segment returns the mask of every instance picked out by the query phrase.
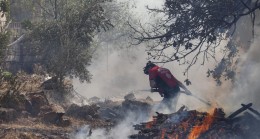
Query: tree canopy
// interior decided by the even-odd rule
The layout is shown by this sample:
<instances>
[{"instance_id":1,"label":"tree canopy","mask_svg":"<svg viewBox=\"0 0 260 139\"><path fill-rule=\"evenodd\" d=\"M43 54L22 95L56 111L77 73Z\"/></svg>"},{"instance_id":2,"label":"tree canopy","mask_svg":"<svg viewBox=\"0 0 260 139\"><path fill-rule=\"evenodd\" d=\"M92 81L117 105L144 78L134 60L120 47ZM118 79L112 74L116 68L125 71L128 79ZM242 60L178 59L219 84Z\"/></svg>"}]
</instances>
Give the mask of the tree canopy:
<instances>
[{"instance_id":1,"label":"tree canopy","mask_svg":"<svg viewBox=\"0 0 260 139\"><path fill-rule=\"evenodd\" d=\"M34 53L38 54L39 62L44 65L48 72L54 76L57 76L61 81L67 76L74 77L78 77L82 81L90 81L91 76L89 72L86 67L91 63L92 51L92 46L93 39L96 33L101 30L106 30L112 27L111 23L104 15L104 9L102 8L102 4L108 1L100 0L79 0L71 1L57 0L53 0L49 2L41 3L40 7L43 8L42 19L38 21L34 22L30 29L30 33L27 36L24 42L24 45L33 46Z\"/></svg>"},{"instance_id":2,"label":"tree canopy","mask_svg":"<svg viewBox=\"0 0 260 139\"><path fill-rule=\"evenodd\" d=\"M243 0L170 0L166 0L162 9L154 9L147 7L151 12L157 13L163 16L156 25L150 24L150 28L146 29L141 25L138 27L130 25L135 32L134 37L136 41L135 44L138 44L148 42L148 55L154 62L163 63L178 61L179 63L188 65L184 74L186 74L192 65L194 65L200 59L204 65L204 62L210 58L216 59L215 58L216 47L220 45L223 40L230 41L234 32L236 29L236 24L240 18L247 15L251 16L252 23L254 26L255 12L260 6L259 1ZM236 56L237 50L232 49L234 45L231 41L224 49L231 54L229 58L232 58ZM214 78L219 81L220 75L216 75L227 71L227 69L220 70L223 70L213 73ZM227 62L232 62L224 59L222 63L226 62L226 65L232 66ZM224 73L228 76L230 76L234 73ZM215 71L209 71L209 74L213 72Z\"/></svg>"}]
</instances>

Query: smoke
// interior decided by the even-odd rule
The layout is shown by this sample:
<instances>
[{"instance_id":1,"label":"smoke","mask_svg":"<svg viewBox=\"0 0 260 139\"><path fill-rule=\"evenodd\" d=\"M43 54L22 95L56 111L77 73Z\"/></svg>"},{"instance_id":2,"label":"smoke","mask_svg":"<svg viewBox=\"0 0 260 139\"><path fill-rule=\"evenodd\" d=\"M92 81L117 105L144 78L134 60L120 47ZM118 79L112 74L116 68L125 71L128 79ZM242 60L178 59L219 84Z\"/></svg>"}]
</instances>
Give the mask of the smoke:
<instances>
[{"instance_id":1,"label":"smoke","mask_svg":"<svg viewBox=\"0 0 260 139\"><path fill-rule=\"evenodd\" d=\"M144 75L142 70L146 62L143 49L132 49L134 50L127 49L123 49L118 51L111 51L107 54L103 54L101 53L99 58L95 60L89 70L90 70L93 75L93 78L90 84L81 84L75 83L74 85L77 91L86 96L89 97L95 96L100 97L108 97L117 96L121 94L125 94L130 91L139 89L148 88L147 80L145 79L148 78Z\"/></svg>"},{"instance_id":2,"label":"smoke","mask_svg":"<svg viewBox=\"0 0 260 139\"><path fill-rule=\"evenodd\" d=\"M132 91L142 89L148 89L149 87L148 77L144 75L142 69L147 61L144 47L134 48L125 48L118 50L113 50L113 46L109 44L96 52L98 55L89 69L93 76L93 78L90 84L81 84L76 80L74 80L74 87L79 93L89 98L95 96L104 98L116 96L122 96L125 94ZM259 82L260 76L260 46L259 48L260 40L260 28L256 26L254 42L250 45L249 49L245 55L243 55L239 64L239 72L237 75L236 81L233 87L228 81L223 83L222 86L216 86L216 82L211 78L206 77L207 68L213 68L217 63L213 60L203 65L198 64L192 67L189 73L189 78L193 84L187 87L190 91L203 99L213 102L213 106L224 108L225 112L229 113L241 107L240 103L254 103L253 108L260 110L260 101L258 101L260 94L258 91L260 90ZM129 113L125 120L121 122L115 127L108 132L106 129L94 129L91 138L96 139L119 138L124 139L129 135L135 132L132 126L137 123L143 122L149 118L141 115L137 116ZM181 94L177 104L177 109L184 105L191 109L195 109L201 111L206 111L210 109L209 107L193 97ZM179 66L177 62L158 65L168 68L178 80L182 82L187 78L182 74L186 67L184 66ZM89 139L88 135L90 128L89 126L84 126L75 136L76 139ZM147 98L145 97L150 96L155 100L161 100L160 95L156 93L152 94L147 92L140 92L140 97ZM250 38L245 34L240 34L242 39L245 39L245 44ZM162 112L168 113L170 112L162 108ZM158 111L157 104L153 111ZM137 7L144 4L136 3ZM143 12L143 9L134 9ZM153 3L157 5L159 3Z\"/></svg>"},{"instance_id":3,"label":"smoke","mask_svg":"<svg viewBox=\"0 0 260 139\"><path fill-rule=\"evenodd\" d=\"M260 76L260 46L259 48L260 40L260 27L255 25L254 31L255 35L253 39L250 17L243 17L237 25L238 25L235 36L239 40L240 44L240 57L239 62L237 66L237 73L235 78L235 82L233 85L228 81L223 81L223 84L220 86L216 86L216 83L210 78L205 78L205 73L207 72L207 68L212 68L218 63L209 61L205 66L194 66L190 72L189 78L192 82L192 86L189 87L190 91L206 100L210 100L214 107L218 107L223 108L226 114L233 112L241 107L241 103L247 104L249 103L253 103L253 108L259 111L260 109L260 102L258 99L260 96L259 90L260 90L259 82ZM193 98L184 96L179 100L179 105L182 103L186 104L190 108L200 110L205 110L210 109L200 102ZM220 60L222 55L221 50L218 50L216 55ZM259 18L258 17L255 24L259 23ZM256 15L259 17L259 11Z\"/></svg>"},{"instance_id":4,"label":"smoke","mask_svg":"<svg viewBox=\"0 0 260 139\"><path fill-rule=\"evenodd\" d=\"M147 56L144 47L132 48L123 47L129 45L123 39L119 39L114 41L121 41L116 43L112 42L110 43L102 44L102 47L97 50L95 59L93 59L92 65L88 68L91 73L93 77L90 84L81 84L76 78L73 82L74 87L76 91L85 96L89 98L95 96L104 98L118 96L122 96L125 94L134 90L146 89L150 88L149 87L147 76L143 74L143 68L148 60L146 60ZM132 0L129 5L134 5L130 10L134 16L132 18L145 20L149 17L145 7L145 5L156 7L163 4L163 1L153 0L146 0L142 1ZM147 97L148 92L139 92ZM157 98L157 95L153 94L150 96L155 96L153 99ZM124 2L127 0L119 0L119 2ZM111 34L110 36L117 35L115 34ZM146 17L146 19L140 17Z\"/></svg>"},{"instance_id":5,"label":"smoke","mask_svg":"<svg viewBox=\"0 0 260 139\"><path fill-rule=\"evenodd\" d=\"M104 98L118 96L123 97L123 95L134 90L145 89L149 88L148 76L144 75L142 69L147 61L146 58L147 58L144 47L134 48L125 48L118 50L113 50L113 46L108 44L107 47L97 50L98 57L94 59L93 63L89 69L93 76L93 78L90 84L80 84L76 79L74 82L75 89L81 94L89 98L95 96ZM216 86L216 82L211 78L206 77L206 72L218 63L213 60L209 61L203 66L199 64L193 66L189 72L189 78L193 84L187 87L192 93L204 99L212 102L217 107L222 107L227 112L231 112L240 107L240 103L247 103L252 102L254 103L253 107L258 107L260 105L257 99L259 96L258 90L260 90L258 80L260 76L259 72L259 49L258 45L259 35L259 28L258 26L255 32L256 35L254 41L249 48L250 48L242 58L239 67L240 72L237 75L235 86L232 86L230 82L226 81L220 86ZM210 108L192 96L186 96L185 94L181 94L177 105L177 109L183 105L185 105L190 109L195 109L203 111ZM179 66L178 63L168 63L159 65L170 69L175 77L182 82L187 78L182 74L186 67L184 66ZM249 37L248 33L251 33L246 26L250 24L245 24L240 28L239 26L240 33L237 34L246 46L251 38ZM137 18L142 15L146 14L144 6L148 5L148 1L135 1L137 6L132 9L137 13ZM161 100L160 95L156 93L152 94L147 92L140 92L140 97L146 98L145 97L150 96L155 100ZM158 6L163 4L163 1L153 0L154 1L149 1L149 6ZM216 55L220 60L222 55L219 49Z\"/></svg>"},{"instance_id":6,"label":"smoke","mask_svg":"<svg viewBox=\"0 0 260 139\"><path fill-rule=\"evenodd\" d=\"M72 138L79 139L128 139L128 136L136 133L137 132L133 129L133 125L138 124L141 122L149 120L147 118L147 117L141 114L138 114L130 112L126 114L126 119L121 122L113 128L108 130L103 128L96 129L91 130L91 128L91 127L87 125L82 127L78 132L74 134ZM90 134L89 136L90 129L92 133L91 136Z\"/></svg>"},{"instance_id":7,"label":"smoke","mask_svg":"<svg viewBox=\"0 0 260 139\"><path fill-rule=\"evenodd\" d=\"M260 40L260 27L256 27L255 30L255 35L256 33L254 40L250 46L249 49L245 55L243 55L239 64L239 73L237 76L234 88L231 92L224 95L220 97L220 100L224 100L222 102L227 108L228 109L234 109L234 107L239 108L241 103L246 103L244 104L250 103L254 103L252 107L258 110L260 110L260 101L258 100L260 97L260 92L259 94L260 88L259 84L260 74L260 46L259 48Z\"/></svg>"},{"instance_id":8,"label":"smoke","mask_svg":"<svg viewBox=\"0 0 260 139\"><path fill-rule=\"evenodd\" d=\"M149 85L148 77L142 73L143 68L147 61L147 57L144 46L138 46L138 48L130 48L112 49L118 47L113 44L107 44L101 48L97 50L97 55L89 69L93 76L90 84L81 84L76 80L74 80L74 86L77 92L89 98L95 96L103 98L116 97L123 97L125 94L134 90L146 89L150 88ZM210 78L206 78L206 73L209 67L214 67L216 63L213 60L203 66L199 64L193 67L190 71L189 78L192 82L192 85L187 87L190 91L198 96L200 96L206 100L209 100L219 95L219 91L224 92L229 85L216 86L215 81ZM163 4L163 1L154 0L152 1L144 0L146 1L135 1L137 6L132 9L136 14L135 18L146 17L145 19L140 19L147 21L149 16L145 8L146 4L150 7L157 7ZM188 108L193 109L207 110L208 106L202 103L193 97L181 94L177 106L176 110L183 105L186 105ZM184 69L185 71L186 66L179 66L178 63L169 63L165 64L160 64L158 65L168 68L173 74L176 78L182 82L187 78L183 74ZM138 97L145 98L149 95L153 100L158 101L163 100L158 93L140 92L140 94L134 94ZM124 46L124 41L120 43Z\"/></svg>"}]
</instances>

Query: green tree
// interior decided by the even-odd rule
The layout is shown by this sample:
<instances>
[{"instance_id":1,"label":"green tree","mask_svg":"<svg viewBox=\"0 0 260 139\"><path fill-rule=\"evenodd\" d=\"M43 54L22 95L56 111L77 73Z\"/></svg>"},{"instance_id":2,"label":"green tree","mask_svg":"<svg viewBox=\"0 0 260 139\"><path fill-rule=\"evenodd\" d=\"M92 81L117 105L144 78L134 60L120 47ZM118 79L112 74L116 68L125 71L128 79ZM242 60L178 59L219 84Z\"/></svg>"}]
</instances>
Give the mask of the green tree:
<instances>
[{"instance_id":1,"label":"green tree","mask_svg":"<svg viewBox=\"0 0 260 139\"><path fill-rule=\"evenodd\" d=\"M103 29L107 30L112 26L109 20L104 17L104 10L101 5L108 1L100 0L74 0L70 1L58 0L50 0L49 2L41 3L40 7L45 9L42 9L42 20L39 22L33 23L33 25L30 32L27 36L24 42L24 45L29 45L33 46L33 51L37 54L41 64L45 66L48 72L49 73L54 76L58 76L60 85L66 76L74 77L78 77L82 81L90 81L91 77L89 72L86 67L91 63L92 52L93 44L93 39L97 32ZM51 9L53 10L46 10Z\"/></svg>"},{"instance_id":2,"label":"green tree","mask_svg":"<svg viewBox=\"0 0 260 139\"><path fill-rule=\"evenodd\" d=\"M5 51L9 42L9 40L10 36L8 32L0 32L0 63L2 63L4 57Z\"/></svg>"},{"instance_id":3,"label":"green tree","mask_svg":"<svg viewBox=\"0 0 260 139\"><path fill-rule=\"evenodd\" d=\"M2 63L4 57L4 53L8 45L10 37L10 35L7 29L7 26L6 21L2 21L1 19L0 30L0 63ZM0 18L6 18L7 22L8 20L9 15L8 17L8 15L10 10L9 5L9 1L7 0L0 0ZM6 23L1 23L4 22Z\"/></svg>"}]
</instances>

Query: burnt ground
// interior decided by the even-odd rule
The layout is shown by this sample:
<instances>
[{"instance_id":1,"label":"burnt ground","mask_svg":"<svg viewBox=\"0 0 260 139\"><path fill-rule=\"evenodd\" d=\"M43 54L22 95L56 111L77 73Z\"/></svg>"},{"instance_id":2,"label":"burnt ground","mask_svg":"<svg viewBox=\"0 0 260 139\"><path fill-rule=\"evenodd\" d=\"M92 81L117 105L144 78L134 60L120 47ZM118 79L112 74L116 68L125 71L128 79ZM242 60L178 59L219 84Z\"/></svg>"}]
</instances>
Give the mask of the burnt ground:
<instances>
[{"instance_id":1,"label":"burnt ground","mask_svg":"<svg viewBox=\"0 0 260 139\"><path fill-rule=\"evenodd\" d=\"M87 125L93 130L99 128L110 129L126 117L123 115L129 111L139 113L146 113L148 114L151 108L151 99L136 101L133 95L127 96L123 102L107 100L101 101L97 97L89 99L82 96L73 90L71 82L67 81L64 82L65 89L58 89L56 84L51 79L46 81L42 76L21 74L18 77L13 85L10 85L10 82L2 82L0 86L0 138L3 139L64 139L75 138L75 135L79 132L81 128ZM91 135L91 132L86 134Z\"/></svg>"},{"instance_id":2,"label":"burnt ground","mask_svg":"<svg viewBox=\"0 0 260 139\"><path fill-rule=\"evenodd\" d=\"M75 96L71 94L70 95L72 86L70 82L65 83L66 89L61 91L55 88L55 84L46 82L44 82L44 77L35 75L30 75L22 74L16 80L12 87L9 82L2 81L0 87L0 138L4 139L64 139L73 138L73 134L76 134L78 129L85 125L89 125L93 128L106 127L112 126L113 123L105 119L100 119L96 113L99 108L95 105L86 105L84 108L77 104L73 104L70 100L71 96ZM76 109L76 111L73 114L73 109Z\"/></svg>"},{"instance_id":3,"label":"burnt ground","mask_svg":"<svg viewBox=\"0 0 260 139\"><path fill-rule=\"evenodd\" d=\"M222 108L215 108L211 113L205 112L201 112L194 110L185 110L185 107L183 107L176 112L170 114L156 113L157 115L153 117L152 121L145 122L134 125L135 130L140 131L136 134L130 135L129 138L134 139L160 139L164 138L171 139L248 139L246 138L255 139L260 139L260 132L259 134L260 126L259 113L252 108L252 103L245 105L243 104L241 108L235 111L230 115L226 116Z\"/></svg>"},{"instance_id":4,"label":"burnt ground","mask_svg":"<svg viewBox=\"0 0 260 139\"><path fill-rule=\"evenodd\" d=\"M137 134L129 135L128 138L139 139L145 139L178 138L182 139L191 138L212 138L216 139L231 138L237 138L241 139L248 138L260 138L259 129L260 131L260 113L254 109L251 103L244 105L243 103L240 108L227 117L221 108L216 108L213 114L205 112L199 112L195 110L186 110L182 108L176 113L169 114L157 113L151 114L152 106L155 102L150 98L142 100L137 100L133 94L129 94L125 96L123 101L102 100L96 97L88 99L82 96L73 90L72 84L68 81L64 82L65 89L60 90L52 80L44 81L43 77L35 75L21 75L16 80L15 86L11 86L6 82L2 82L0 86L0 139L74 139L78 133L82 133L82 128L88 125L89 129L85 131L84 136L91 136L95 129L105 129L108 131L124 120L129 113L143 114L143 117L152 117L152 121L140 123L128 128L135 129ZM132 117L133 120L139 117ZM208 123L205 121L212 119ZM202 127L208 128L201 130Z\"/></svg>"},{"instance_id":5,"label":"burnt ground","mask_svg":"<svg viewBox=\"0 0 260 139\"><path fill-rule=\"evenodd\" d=\"M69 118L72 124L66 127L58 126L54 124L46 124L40 121L37 121L40 119L36 118L18 118L17 120L10 122L2 122L0 128L0 138L3 139L12 139L16 138L23 139L67 139L72 138L74 133L76 134L78 128L79 129L86 124L96 128L100 127L104 127L109 125L109 124L101 120L93 120L91 121L79 120L75 118Z\"/></svg>"}]
</instances>

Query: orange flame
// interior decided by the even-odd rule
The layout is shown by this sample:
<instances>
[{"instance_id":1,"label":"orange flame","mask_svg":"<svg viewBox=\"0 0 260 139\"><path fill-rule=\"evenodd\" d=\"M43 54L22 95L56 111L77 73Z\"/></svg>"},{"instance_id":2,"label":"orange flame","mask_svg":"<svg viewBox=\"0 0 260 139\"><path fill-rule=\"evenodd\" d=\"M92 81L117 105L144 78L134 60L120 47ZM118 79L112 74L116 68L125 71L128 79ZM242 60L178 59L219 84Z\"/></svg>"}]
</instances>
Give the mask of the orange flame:
<instances>
[{"instance_id":1,"label":"orange flame","mask_svg":"<svg viewBox=\"0 0 260 139\"><path fill-rule=\"evenodd\" d=\"M197 139L200 135L201 134L207 131L214 120L214 117L212 115L208 114L203 121L202 125L196 126L194 127L188 137L188 139Z\"/></svg>"},{"instance_id":2,"label":"orange flame","mask_svg":"<svg viewBox=\"0 0 260 139\"><path fill-rule=\"evenodd\" d=\"M153 125L156 124L156 120L158 119L154 118L153 117L153 113L151 112L149 117L151 117L148 119L152 121L147 122L145 126L145 128L149 128L148 129L152 128Z\"/></svg>"},{"instance_id":3,"label":"orange flame","mask_svg":"<svg viewBox=\"0 0 260 139\"><path fill-rule=\"evenodd\" d=\"M148 122L145 126L145 128L152 128L153 122Z\"/></svg>"},{"instance_id":4,"label":"orange flame","mask_svg":"<svg viewBox=\"0 0 260 139\"><path fill-rule=\"evenodd\" d=\"M170 135L168 133L168 138L171 139L179 139L179 138L178 134L174 135L176 134Z\"/></svg>"},{"instance_id":5,"label":"orange flame","mask_svg":"<svg viewBox=\"0 0 260 139\"><path fill-rule=\"evenodd\" d=\"M189 125L188 121L185 121L181 123L181 126L184 130L185 131L188 129Z\"/></svg>"},{"instance_id":6,"label":"orange flame","mask_svg":"<svg viewBox=\"0 0 260 139\"><path fill-rule=\"evenodd\" d=\"M161 134L161 135L160 139L164 139L165 137L166 129L162 129Z\"/></svg>"},{"instance_id":7,"label":"orange flame","mask_svg":"<svg viewBox=\"0 0 260 139\"><path fill-rule=\"evenodd\" d=\"M156 120L154 119L153 121L147 122L147 125L146 123L145 128L152 128L153 125L156 124Z\"/></svg>"}]
</instances>

